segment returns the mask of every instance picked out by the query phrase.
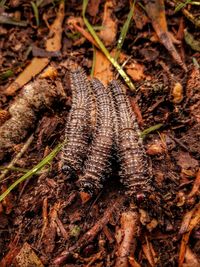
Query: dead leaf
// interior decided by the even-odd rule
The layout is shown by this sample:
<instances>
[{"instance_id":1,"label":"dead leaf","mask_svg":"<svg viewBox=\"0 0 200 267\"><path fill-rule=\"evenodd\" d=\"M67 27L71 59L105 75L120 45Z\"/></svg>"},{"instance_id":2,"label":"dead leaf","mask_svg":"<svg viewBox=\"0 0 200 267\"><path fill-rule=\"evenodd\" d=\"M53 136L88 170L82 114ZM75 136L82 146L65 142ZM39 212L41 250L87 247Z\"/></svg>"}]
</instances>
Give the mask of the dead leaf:
<instances>
[{"instance_id":1,"label":"dead leaf","mask_svg":"<svg viewBox=\"0 0 200 267\"><path fill-rule=\"evenodd\" d=\"M149 241L147 237L146 238L146 243L142 245L142 248L145 255L150 265L150 266L154 267L155 266L157 261L156 254L151 243Z\"/></svg>"},{"instance_id":2,"label":"dead leaf","mask_svg":"<svg viewBox=\"0 0 200 267\"><path fill-rule=\"evenodd\" d=\"M143 27L149 22L149 18L146 15L144 11L141 7L136 4L134 8L134 10L133 19L135 23L137 28L140 30L142 30Z\"/></svg>"},{"instance_id":3,"label":"dead leaf","mask_svg":"<svg viewBox=\"0 0 200 267\"><path fill-rule=\"evenodd\" d=\"M132 62L132 63L126 65L125 67L126 71L131 78L135 81L139 81L145 78L146 77L144 73L144 65L140 64L136 62Z\"/></svg>"},{"instance_id":4,"label":"dead leaf","mask_svg":"<svg viewBox=\"0 0 200 267\"><path fill-rule=\"evenodd\" d=\"M146 153L149 155L157 155L165 153L167 151L166 146L166 144L161 140L154 140L154 143L150 144L147 149Z\"/></svg>"},{"instance_id":5,"label":"dead leaf","mask_svg":"<svg viewBox=\"0 0 200 267\"><path fill-rule=\"evenodd\" d=\"M175 157L176 157L177 161L177 164L183 169L190 169L198 167L199 164L197 160L190 156L191 155L187 152L180 152L182 153L177 153Z\"/></svg>"},{"instance_id":6,"label":"dead leaf","mask_svg":"<svg viewBox=\"0 0 200 267\"><path fill-rule=\"evenodd\" d=\"M105 46L107 46L111 45L115 42L116 38L117 30L117 22L114 18L113 20L113 16L114 10L113 12L114 7L114 4L112 0L107 0L104 7L104 11L103 20L102 24L103 28L100 32L99 35L102 41L104 42Z\"/></svg>"},{"instance_id":7,"label":"dead leaf","mask_svg":"<svg viewBox=\"0 0 200 267\"><path fill-rule=\"evenodd\" d=\"M87 8L87 12L88 12L90 16L95 17L97 14L99 10L99 8L100 0L90 0L88 5Z\"/></svg>"},{"instance_id":8,"label":"dead leaf","mask_svg":"<svg viewBox=\"0 0 200 267\"><path fill-rule=\"evenodd\" d=\"M75 29L80 33L90 42L96 47L99 48L98 44L96 42L89 32L84 29L83 27L84 23L82 18L78 17L79 18L70 17L67 22L67 25L68 23L70 29L73 31Z\"/></svg>"},{"instance_id":9,"label":"dead leaf","mask_svg":"<svg viewBox=\"0 0 200 267\"><path fill-rule=\"evenodd\" d=\"M31 266L40 267L44 267L43 263L41 261L33 250L30 245L26 242L23 246L19 253L16 257L15 259L16 263L16 266L30 267Z\"/></svg>"},{"instance_id":10,"label":"dead leaf","mask_svg":"<svg viewBox=\"0 0 200 267\"><path fill-rule=\"evenodd\" d=\"M49 78L53 80L58 76L58 73L56 68L52 66L49 66L48 68L44 70L42 74L41 73L40 78Z\"/></svg>"},{"instance_id":11,"label":"dead leaf","mask_svg":"<svg viewBox=\"0 0 200 267\"><path fill-rule=\"evenodd\" d=\"M188 232L186 232L184 233L182 238L181 243L179 255L179 259L178 266L181 267L183 266L183 264L185 257L187 246L191 232L194 228L200 221L200 204L197 204L193 210L189 212L188 213L188 217L184 216L184 220L186 218L188 218L187 222L189 221L189 224L185 225L182 221L181 233L183 230L183 226L184 224L184 230ZM190 219L190 221L188 220Z\"/></svg>"},{"instance_id":12,"label":"dead leaf","mask_svg":"<svg viewBox=\"0 0 200 267\"><path fill-rule=\"evenodd\" d=\"M94 77L98 78L106 87L110 81L114 79L114 75L112 71L112 67L111 64L106 57L102 52L96 49L95 50L95 60L94 73Z\"/></svg>"},{"instance_id":13,"label":"dead leaf","mask_svg":"<svg viewBox=\"0 0 200 267\"><path fill-rule=\"evenodd\" d=\"M146 1L146 11L150 19L151 19L152 25L155 31L161 42L166 48L177 63L187 72L187 68L185 64L182 60L175 47L172 40L171 36L168 31L167 27L167 23L165 13L165 9L164 0L157 0L153 1Z\"/></svg>"},{"instance_id":14,"label":"dead leaf","mask_svg":"<svg viewBox=\"0 0 200 267\"><path fill-rule=\"evenodd\" d=\"M37 58L33 58L31 62L24 70L15 80L10 86L6 88L5 93L7 95L13 95L16 91L22 87L28 82L45 68L48 64L50 60L51 59L45 58L39 58L35 57ZM61 48L62 29L62 25L64 17L64 10L65 4L64 6L64 1L61 1L60 4L56 19L50 27L49 37L50 36L51 36L46 42L46 50L49 51L59 51Z\"/></svg>"},{"instance_id":15,"label":"dead leaf","mask_svg":"<svg viewBox=\"0 0 200 267\"><path fill-rule=\"evenodd\" d=\"M141 267L141 265L136 261L134 257L129 257L129 263L131 267Z\"/></svg>"},{"instance_id":16,"label":"dead leaf","mask_svg":"<svg viewBox=\"0 0 200 267\"><path fill-rule=\"evenodd\" d=\"M199 267L200 265L200 261L198 259L197 255L195 255L189 247L190 246L187 246L185 256L185 264L184 262L183 267Z\"/></svg>"},{"instance_id":17,"label":"dead leaf","mask_svg":"<svg viewBox=\"0 0 200 267\"><path fill-rule=\"evenodd\" d=\"M194 182L193 187L191 191L188 196L188 198L192 198L199 192L200 182L200 168L197 174L196 178Z\"/></svg>"}]
</instances>

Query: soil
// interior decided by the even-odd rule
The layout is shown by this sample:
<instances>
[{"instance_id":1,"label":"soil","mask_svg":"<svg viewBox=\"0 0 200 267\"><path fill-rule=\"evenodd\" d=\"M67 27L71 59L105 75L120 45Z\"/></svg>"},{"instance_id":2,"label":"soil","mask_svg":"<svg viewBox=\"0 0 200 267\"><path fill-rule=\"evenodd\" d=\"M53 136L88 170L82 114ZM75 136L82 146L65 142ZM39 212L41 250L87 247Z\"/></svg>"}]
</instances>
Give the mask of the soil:
<instances>
[{"instance_id":1,"label":"soil","mask_svg":"<svg viewBox=\"0 0 200 267\"><path fill-rule=\"evenodd\" d=\"M99 195L82 205L75 181L65 177L60 168L60 152L43 170L17 186L0 204L0 266L54 266L60 262L60 266L200 266L200 227L199 212L199 196L200 122L200 77L199 73L200 53L192 48L184 39L184 29L191 33L195 39L199 40L199 28L180 11L174 13L176 1L165 1L165 12L168 30L179 42L174 44L187 69L187 73L175 60L155 34L152 21L143 14L132 20L121 53L120 62L129 58L125 69L130 75L137 91L127 90L142 131L155 125L162 124L160 128L145 135L144 144L152 166L153 175L152 182L155 189L147 209L131 204L117 172L112 172ZM47 21L51 25L56 17L60 2L44 0L39 7L39 26L37 26L33 9L29 1L19 0L10 0L0 7L0 22L2 16L16 17L27 24L23 26L0 23L0 125L9 119L8 109L20 95L19 89L13 96L5 93L6 89L28 65L34 57L48 57L51 66L58 71L54 78L50 77L53 83L61 82L66 94L65 100L37 114L37 120L24 140L13 148L14 152L6 154L1 163L2 168L8 165L24 145L29 135L33 133L33 141L14 166L21 169L9 170L1 182L1 193L7 189L12 183L23 175L22 169L31 169L53 150L55 146L64 140L64 130L71 104L71 93L68 78L69 69L68 62L74 62L83 67L89 77L93 64L93 45L68 23L68 18L77 18L82 16L82 2L75 0L65 1L65 15L63 24L62 47L60 52L45 51L45 43L49 31ZM137 228L132 238L130 247L127 251L127 262L120 265L119 261L120 247L125 231L121 219L123 214L130 211L136 214L138 222L130 226ZM117 41L130 9L129 1L106 1L114 3L112 17L117 30L115 40L108 41L107 49L111 51L116 47ZM89 1L89 7L86 14L88 19L93 26L102 25L105 1ZM188 5L184 8L197 17L200 11L199 6ZM180 252L188 232L189 236L186 241L183 256ZM118 74L114 67L109 67L115 78ZM131 72L130 64L135 64L136 72ZM24 255L23 249L29 254L22 262ZM63 251L69 252L63 261ZM196 218L193 228L189 223ZM144 10L138 5L140 12ZM30 256L30 252L35 256Z\"/></svg>"}]
</instances>

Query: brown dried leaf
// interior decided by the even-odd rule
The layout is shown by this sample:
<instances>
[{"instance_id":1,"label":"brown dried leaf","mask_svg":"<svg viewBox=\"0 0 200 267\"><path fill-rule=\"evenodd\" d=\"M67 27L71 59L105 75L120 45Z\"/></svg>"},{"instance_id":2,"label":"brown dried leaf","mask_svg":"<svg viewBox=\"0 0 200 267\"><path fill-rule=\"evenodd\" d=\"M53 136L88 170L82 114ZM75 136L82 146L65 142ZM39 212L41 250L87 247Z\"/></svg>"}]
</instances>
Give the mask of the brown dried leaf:
<instances>
[{"instance_id":1,"label":"brown dried leaf","mask_svg":"<svg viewBox=\"0 0 200 267\"><path fill-rule=\"evenodd\" d=\"M197 174L196 178L194 182L193 187L191 191L188 196L188 198L192 198L193 197L198 193L199 193L200 181L200 168Z\"/></svg>"},{"instance_id":2,"label":"brown dried leaf","mask_svg":"<svg viewBox=\"0 0 200 267\"><path fill-rule=\"evenodd\" d=\"M16 266L30 267L31 266L40 267L44 267L43 263L41 261L31 247L28 243L24 243L24 244L18 255L17 255L15 259L16 263Z\"/></svg>"},{"instance_id":3,"label":"brown dried leaf","mask_svg":"<svg viewBox=\"0 0 200 267\"><path fill-rule=\"evenodd\" d=\"M94 77L98 78L106 87L110 81L113 80L114 76L114 75L111 69L111 64L106 57L101 51L97 50L95 50L95 54L96 54L95 58L96 58L95 62L94 71Z\"/></svg>"},{"instance_id":4,"label":"brown dried leaf","mask_svg":"<svg viewBox=\"0 0 200 267\"><path fill-rule=\"evenodd\" d=\"M126 65L125 70L126 68L126 71L131 78L135 81L139 81L145 78L147 76L144 73L144 65L140 64L136 62L132 62L132 63Z\"/></svg>"},{"instance_id":5,"label":"brown dried leaf","mask_svg":"<svg viewBox=\"0 0 200 267\"><path fill-rule=\"evenodd\" d=\"M176 50L175 46L174 46L172 38L167 29L167 23L166 19L165 12L164 0L157 0L153 1L145 1L147 2L146 7L146 11L150 19L151 19L152 25L161 42L166 48L177 63L187 72L187 68L185 64Z\"/></svg>"},{"instance_id":6,"label":"brown dried leaf","mask_svg":"<svg viewBox=\"0 0 200 267\"><path fill-rule=\"evenodd\" d=\"M187 225L184 225L182 221L181 231L180 229L181 233L183 230L183 224L184 226L184 230L188 232L186 232L184 233L182 238L181 243L179 255L179 261L178 266L181 267L183 266L184 258L185 260L185 255L187 247L187 246L191 232L194 228L200 221L200 204L197 204L193 210L189 212L188 211ZM189 224L188 225L188 220L189 222ZM183 217L186 218L186 216ZM190 219L191 219L190 222L189 219Z\"/></svg>"},{"instance_id":7,"label":"brown dried leaf","mask_svg":"<svg viewBox=\"0 0 200 267\"><path fill-rule=\"evenodd\" d=\"M103 20L102 24L103 28L100 32L99 35L102 40L106 46L112 45L115 41L116 40L117 28L117 22L114 18L113 20L113 16L114 10L113 12L114 7L114 3L113 0L107 0L104 7L104 11Z\"/></svg>"},{"instance_id":8,"label":"brown dried leaf","mask_svg":"<svg viewBox=\"0 0 200 267\"><path fill-rule=\"evenodd\" d=\"M188 152L180 152L182 153L177 153L177 155L175 156L177 160L177 164L183 169L190 169L198 167L199 164L197 160L192 157L191 156Z\"/></svg>"},{"instance_id":9,"label":"brown dried leaf","mask_svg":"<svg viewBox=\"0 0 200 267\"><path fill-rule=\"evenodd\" d=\"M97 14L99 10L99 8L100 0L90 0L88 5L87 8L87 12L88 12L90 16L95 17Z\"/></svg>"},{"instance_id":10,"label":"brown dried leaf","mask_svg":"<svg viewBox=\"0 0 200 267\"><path fill-rule=\"evenodd\" d=\"M53 80L58 76L58 73L56 68L52 66L49 66L48 68L44 70L42 74L41 73L40 78L49 78Z\"/></svg>"},{"instance_id":11,"label":"brown dried leaf","mask_svg":"<svg viewBox=\"0 0 200 267\"><path fill-rule=\"evenodd\" d=\"M48 64L50 60L47 58L33 58L31 62L25 69L5 91L6 96L7 95L12 95L19 89L32 79L35 76L43 70ZM62 25L64 17L64 1L61 1L60 4L56 19L50 27L49 37L50 36L51 36L46 42L46 50L49 51L59 51L61 48L62 29Z\"/></svg>"},{"instance_id":12,"label":"brown dried leaf","mask_svg":"<svg viewBox=\"0 0 200 267\"><path fill-rule=\"evenodd\" d=\"M195 255L189 247L190 246L187 246L185 256L185 264L184 262L183 267L198 267L200 266L200 262L197 256L198 255Z\"/></svg>"},{"instance_id":13,"label":"brown dried leaf","mask_svg":"<svg viewBox=\"0 0 200 267\"><path fill-rule=\"evenodd\" d=\"M145 10L143 10L139 7L141 6L135 5L134 10L133 19L135 23L137 28L140 30L149 22L149 20L144 11Z\"/></svg>"},{"instance_id":14,"label":"brown dried leaf","mask_svg":"<svg viewBox=\"0 0 200 267\"><path fill-rule=\"evenodd\" d=\"M155 252L152 245L149 241L147 237L146 238L146 243L142 245L142 248L145 255L151 267L152 265L152 267L156 266L157 259L155 253Z\"/></svg>"}]
</instances>

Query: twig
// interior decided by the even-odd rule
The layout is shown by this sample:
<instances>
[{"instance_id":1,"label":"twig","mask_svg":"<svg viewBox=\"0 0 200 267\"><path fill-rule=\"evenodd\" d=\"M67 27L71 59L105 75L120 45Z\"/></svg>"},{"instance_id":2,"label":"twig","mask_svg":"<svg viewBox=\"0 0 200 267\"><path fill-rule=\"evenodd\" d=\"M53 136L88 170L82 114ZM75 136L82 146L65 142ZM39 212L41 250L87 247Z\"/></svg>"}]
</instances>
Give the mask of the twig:
<instances>
[{"instance_id":1,"label":"twig","mask_svg":"<svg viewBox=\"0 0 200 267\"><path fill-rule=\"evenodd\" d=\"M20 151L14 158L7 167L2 173L0 176L0 181L5 178L6 175L9 171L22 156L26 151L32 142L34 138L33 134L32 134L25 143L21 150Z\"/></svg>"},{"instance_id":2,"label":"twig","mask_svg":"<svg viewBox=\"0 0 200 267\"><path fill-rule=\"evenodd\" d=\"M118 249L117 258L115 265L115 267L128 267L129 265L129 261L128 257L132 254L133 254L136 246L136 238L135 240L136 233L138 229L139 217L137 212L129 211L127 212L122 213L121 220L121 230L123 234L123 239Z\"/></svg>"},{"instance_id":3,"label":"twig","mask_svg":"<svg viewBox=\"0 0 200 267\"><path fill-rule=\"evenodd\" d=\"M118 198L118 199L112 202L105 212L103 217L98 221L97 221L95 225L82 236L77 242L77 243L68 249L62 252L60 256L59 256L54 260L54 264L59 265L63 263L65 261L75 253L79 251L88 244L93 241L96 236L109 221L112 215L112 213L118 209L119 209L123 202L123 198Z\"/></svg>"}]
</instances>

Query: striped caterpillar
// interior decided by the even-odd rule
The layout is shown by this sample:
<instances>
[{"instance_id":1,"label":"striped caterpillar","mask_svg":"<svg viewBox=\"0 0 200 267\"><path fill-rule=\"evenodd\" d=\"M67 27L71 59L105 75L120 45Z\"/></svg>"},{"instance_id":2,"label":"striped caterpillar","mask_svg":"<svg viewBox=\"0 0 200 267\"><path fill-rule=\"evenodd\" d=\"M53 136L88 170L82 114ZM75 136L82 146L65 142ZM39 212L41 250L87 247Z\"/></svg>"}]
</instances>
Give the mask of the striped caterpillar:
<instances>
[{"instance_id":1,"label":"striped caterpillar","mask_svg":"<svg viewBox=\"0 0 200 267\"><path fill-rule=\"evenodd\" d=\"M77 69L70 72L70 79L72 94L72 106L68 118L66 125L65 132L65 143L62 150L62 171L67 175L74 175L76 176L82 165L85 155L86 155L88 143L90 126L90 113L91 95L90 84L85 73L79 66Z\"/></svg>"},{"instance_id":2,"label":"striped caterpillar","mask_svg":"<svg viewBox=\"0 0 200 267\"><path fill-rule=\"evenodd\" d=\"M118 80L113 80L109 85L110 90L111 90L113 95L116 112L118 123L117 131L116 135L117 150L119 154L119 158L121 166L121 180L128 190L127 193L131 196L135 195L139 198L144 192L149 192L150 188L150 178L148 162L144 147L140 136L140 132L139 127L134 114L131 107L129 100L124 91L122 84Z\"/></svg>"},{"instance_id":3,"label":"striped caterpillar","mask_svg":"<svg viewBox=\"0 0 200 267\"><path fill-rule=\"evenodd\" d=\"M30 130L34 128L36 122L41 111L47 108L51 108L54 102L61 102L66 96L61 83L52 84L52 82L45 79L41 79L37 78L34 82L31 82L24 87L21 94L16 99L9 109L9 111L11 118L4 122L4 123L0 128L0 160L3 159L4 155L12 151L15 144L20 144L27 135Z\"/></svg>"},{"instance_id":4,"label":"striped caterpillar","mask_svg":"<svg viewBox=\"0 0 200 267\"><path fill-rule=\"evenodd\" d=\"M97 119L96 126L91 146L88 157L85 163L84 169L83 176L79 179L78 184L80 191L90 195L91 196L97 194L102 187L103 182L105 178L106 173L110 166L111 151L113 144L113 137L114 133L113 131L112 110L109 93L98 79L94 79L92 82L92 88L96 99ZM81 195L84 196L84 194Z\"/></svg>"}]
</instances>

